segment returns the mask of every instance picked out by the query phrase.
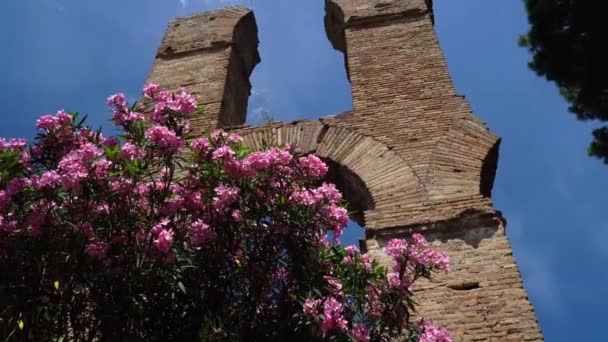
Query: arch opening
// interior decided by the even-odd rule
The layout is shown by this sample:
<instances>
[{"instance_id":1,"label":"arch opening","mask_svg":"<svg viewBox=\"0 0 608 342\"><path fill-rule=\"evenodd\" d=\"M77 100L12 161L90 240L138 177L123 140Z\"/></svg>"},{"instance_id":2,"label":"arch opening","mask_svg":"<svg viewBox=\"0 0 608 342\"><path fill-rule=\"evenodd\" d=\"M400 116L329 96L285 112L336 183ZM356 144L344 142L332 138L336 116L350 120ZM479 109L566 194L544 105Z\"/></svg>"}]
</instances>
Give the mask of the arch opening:
<instances>
[{"instance_id":1,"label":"arch opening","mask_svg":"<svg viewBox=\"0 0 608 342\"><path fill-rule=\"evenodd\" d=\"M347 208L350 214L351 219L360 226L365 226L365 219L364 212L370 210L374 209L374 205L372 197L367 187L361 178L346 167L338 163L328 159L323 160L328 165L329 169L324 181L333 183L342 192L343 196L347 203Z\"/></svg>"}]
</instances>

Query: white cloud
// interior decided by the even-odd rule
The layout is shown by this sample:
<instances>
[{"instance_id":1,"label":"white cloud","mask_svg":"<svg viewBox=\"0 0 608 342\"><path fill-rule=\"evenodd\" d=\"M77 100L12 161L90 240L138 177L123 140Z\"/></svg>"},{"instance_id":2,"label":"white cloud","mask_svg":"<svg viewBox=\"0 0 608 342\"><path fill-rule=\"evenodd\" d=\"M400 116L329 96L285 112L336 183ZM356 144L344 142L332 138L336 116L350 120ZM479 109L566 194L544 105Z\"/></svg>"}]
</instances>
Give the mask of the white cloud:
<instances>
[{"instance_id":1,"label":"white cloud","mask_svg":"<svg viewBox=\"0 0 608 342\"><path fill-rule=\"evenodd\" d=\"M184 8L188 6L189 0L179 0L182 7L184 7Z\"/></svg>"}]
</instances>

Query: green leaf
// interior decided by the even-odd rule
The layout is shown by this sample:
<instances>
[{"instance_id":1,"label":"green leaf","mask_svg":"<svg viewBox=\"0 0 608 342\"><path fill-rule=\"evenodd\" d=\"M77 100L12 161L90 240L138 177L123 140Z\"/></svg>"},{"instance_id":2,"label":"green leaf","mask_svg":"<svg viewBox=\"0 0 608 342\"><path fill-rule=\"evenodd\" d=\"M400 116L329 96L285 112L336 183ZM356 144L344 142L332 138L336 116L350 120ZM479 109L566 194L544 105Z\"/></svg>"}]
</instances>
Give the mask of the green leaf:
<instances>
[{"instance_id":1,"label":"green leaf","mask_svg":"<svg viewBox=\"0 0 608 342\"><path fill-rule=\"evenodd\" d=\"M187 294L186 288L185 288L184 284L180 281L179 283L178 281L178 286L181 291L185 294Z\"/></svg>"}]
</instances>

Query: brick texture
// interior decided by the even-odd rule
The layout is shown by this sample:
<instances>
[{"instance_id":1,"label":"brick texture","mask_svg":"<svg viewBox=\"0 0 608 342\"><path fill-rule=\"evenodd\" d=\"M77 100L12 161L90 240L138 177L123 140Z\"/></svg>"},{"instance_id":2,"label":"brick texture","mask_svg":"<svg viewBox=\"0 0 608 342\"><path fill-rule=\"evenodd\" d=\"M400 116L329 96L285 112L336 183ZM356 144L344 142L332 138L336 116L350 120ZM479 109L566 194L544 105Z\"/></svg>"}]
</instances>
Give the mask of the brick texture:
<instances>
[{"instance_id":1,"label":"brick texture","mask_svg":"<svg viewBox=\"0 0 608 342\"><path fill-rule=\"evenodd\" d=\"M454 271L419 285L414 292L422 315L444 325L453 333L455 341L543 341L533 308L529 302L505 232L506 222L492 204L491 198L500 141L473 113L464 98L456 93L434 31L431 0L326 0L325 24L327 35L333 46L344 53L347 76L352 83L353 111L311 121L279 122L257 127L243 127L250 86L248 77L259 60L257 49L257 30L253 13L242 7L232 7L172 21L160 47L149 78L168 89L183 87L203 95L206 100L206 115L195 123L196 129L230 128L239 131L248 146L256 148L267 142L296 144L306 152L314 152L326 160L331 168L328 180L336 182L356 213L351 217L366 228L366 238L361 246L383 263L389 262L382 248L390 238L407 236L420 231L439 249L450 254Z\"/></svg>"}]
</instances>

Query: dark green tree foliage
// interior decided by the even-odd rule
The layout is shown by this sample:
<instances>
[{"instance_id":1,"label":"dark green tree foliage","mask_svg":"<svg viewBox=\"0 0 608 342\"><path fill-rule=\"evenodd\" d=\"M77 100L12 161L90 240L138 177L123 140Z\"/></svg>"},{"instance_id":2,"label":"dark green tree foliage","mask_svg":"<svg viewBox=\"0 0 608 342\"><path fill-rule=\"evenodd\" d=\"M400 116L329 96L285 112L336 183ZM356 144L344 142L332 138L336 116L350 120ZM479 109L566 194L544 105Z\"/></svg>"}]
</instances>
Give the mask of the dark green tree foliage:
<instances>
[{"instance_id":1,"label":"dark green tree foliage","mask_svg":"<svg viewBox=\"0 0 608 342\"><path fill-rule=\"evenodd\" d=\"M570 104L570 110L581 120L592 120L608 121L608 47L608 20L606 16L608 8L608 0L525 0L526 7L531 28L527 35L520 37L520 45L528 47L533 54L532 60L529 64L530 68L558 85L561 93ZM589 154L602 159L608 164L608 126L593 131L594 140L589 147Z\"/></svg>"}]
</instances>

